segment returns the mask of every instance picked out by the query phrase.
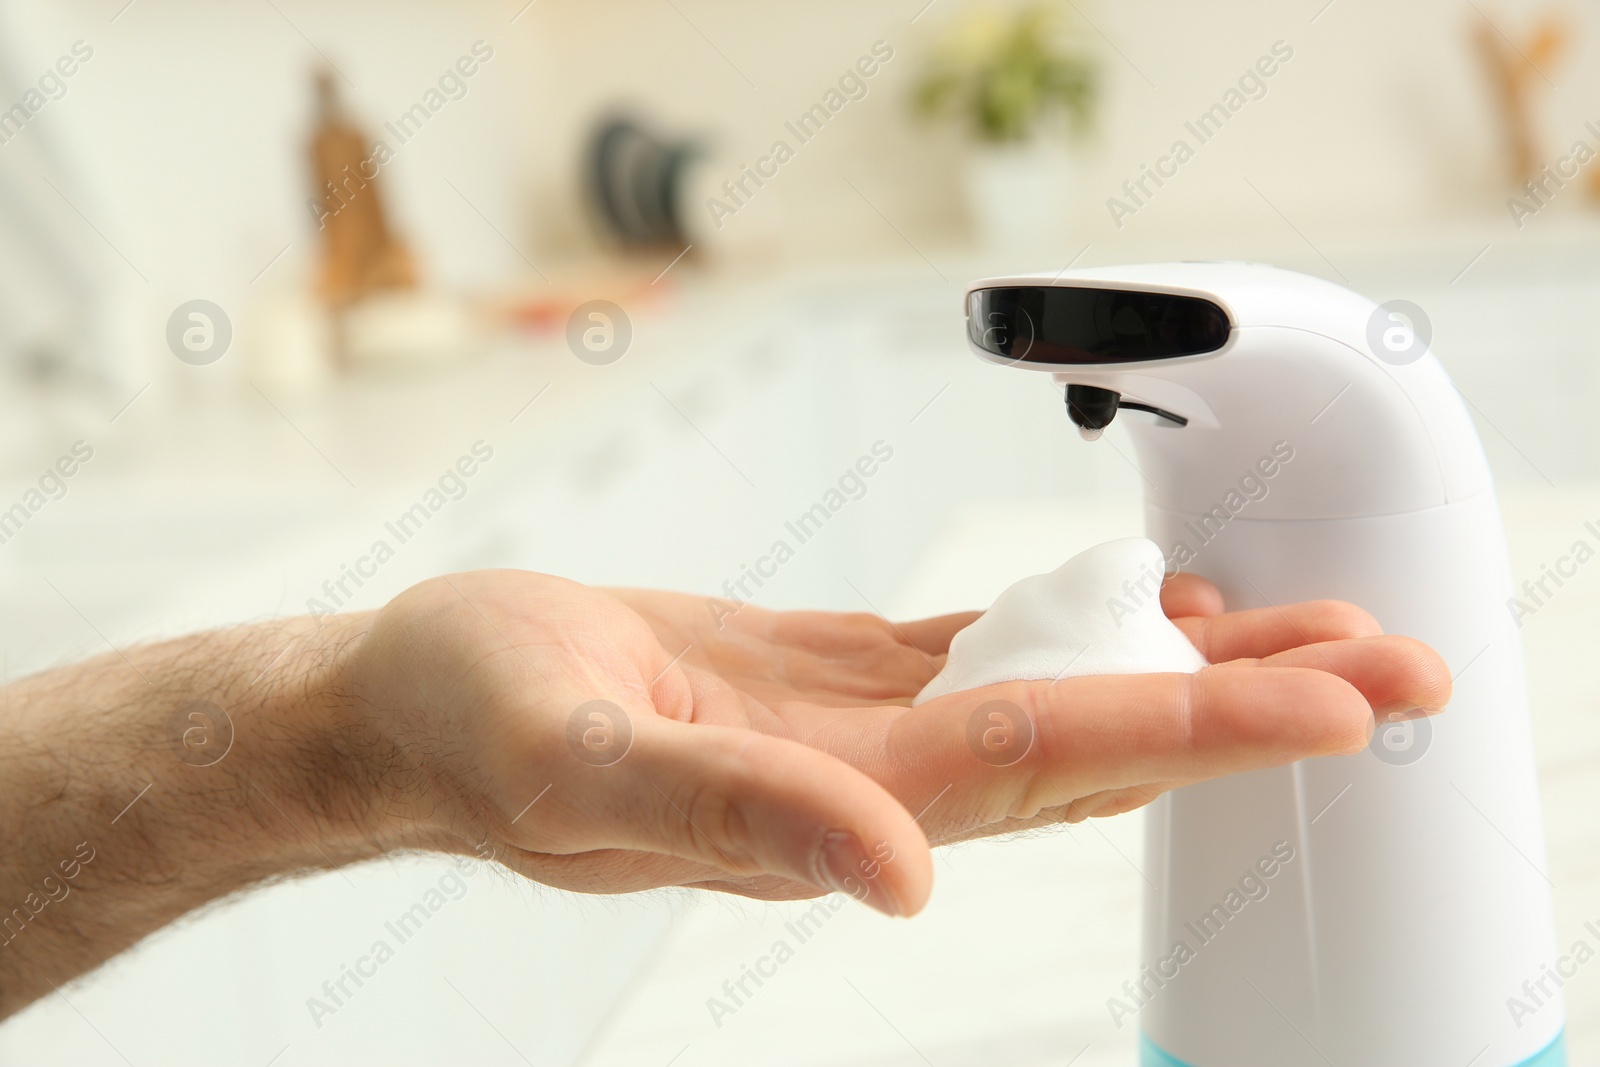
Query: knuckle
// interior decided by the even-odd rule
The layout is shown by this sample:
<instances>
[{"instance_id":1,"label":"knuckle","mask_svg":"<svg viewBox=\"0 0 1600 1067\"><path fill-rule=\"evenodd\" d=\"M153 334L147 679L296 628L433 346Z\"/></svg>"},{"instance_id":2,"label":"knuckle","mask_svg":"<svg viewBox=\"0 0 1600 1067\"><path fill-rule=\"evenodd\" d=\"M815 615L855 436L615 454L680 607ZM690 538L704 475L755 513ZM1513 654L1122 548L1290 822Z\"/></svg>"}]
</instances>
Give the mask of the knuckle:
<instances>
[{"instance_id":1,"label":"knuckle","mask_svg":"<svg viewBox=\"0 0 1600 1067\"><path fill-rule=\"evenodd\" d=\"M1206 697L1210 693L1209 679L1200 679L1203 671L1181 677L1180 684L1173 687L1170 698L1172 719L1175 725L1175 732L1181 740L1183 751L1191 753L1196 750L1198 733L1197 722L1205 722L1212 708Z\"/></svg>"},{"instance_id":2,"label":"knuckle","mask_svg":"<svg viewBox=\"0 0 1600 1067\"><path fill-rule=\"evenodd\" d=\"M760 874L763 868L756 860L757 849L755 835L745 807L733 798L742 791L736 780L724 788L706 782L694 782L666 813L675 824L673 832L684 853L708 864L741 876Z\"/></svg>"},{"instance_id":3,"label":"knuckle","mask_svg":"<svg viewBox=\"0 0 1600 1067\"><path fill-rule=\"evenodd\" d=\"M1086 789L1094 769L1085 765L1082 753L1082 738L1075 736L1075 723L1068 711L1074 698L1075 678L1047 685L1026 685L1009 694L1019 712L1032 723L1028 750L1012 764L997 768L1011 780L984 790L977 806L975 823L987 826L1011 818L1032 818L1044 810L1074 799Z\"/></svg>"}]
</instances>

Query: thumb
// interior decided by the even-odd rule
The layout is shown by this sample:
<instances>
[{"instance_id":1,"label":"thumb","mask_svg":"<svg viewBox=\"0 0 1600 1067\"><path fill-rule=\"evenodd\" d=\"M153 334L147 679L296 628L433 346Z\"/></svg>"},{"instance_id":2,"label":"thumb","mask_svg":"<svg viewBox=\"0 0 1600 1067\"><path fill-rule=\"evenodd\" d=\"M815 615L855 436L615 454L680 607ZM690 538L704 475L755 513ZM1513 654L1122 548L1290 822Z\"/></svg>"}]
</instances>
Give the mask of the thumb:
<instances>
[{"instance_id":1,"label":"thumb","mask_svg":"<svg viewBox=\"0 0 1600 1067\"><path fill-rule=\"evenodd\" d=\"M629 750L611 766L584 768L574 785L588 781L595 791L587 806L598 818L594 831L605 846L637 849L689 859L741 877L775 875L849 895L889 915L910 915L922 909L932 889L932 861L926 836L905 808L879 784L843 761L794 741L732 727L677 722L652 715L634 716Z\"/></svg>"}]
</instances>

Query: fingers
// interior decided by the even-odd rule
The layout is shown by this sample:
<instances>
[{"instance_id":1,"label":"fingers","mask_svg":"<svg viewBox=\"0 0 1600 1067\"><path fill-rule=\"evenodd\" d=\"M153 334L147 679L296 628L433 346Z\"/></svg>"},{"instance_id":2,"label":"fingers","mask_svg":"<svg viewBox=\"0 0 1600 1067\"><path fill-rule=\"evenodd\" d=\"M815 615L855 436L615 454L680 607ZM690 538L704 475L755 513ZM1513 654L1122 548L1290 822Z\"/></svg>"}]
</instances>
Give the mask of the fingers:
<instances>
[{"instance_id":1,"label":"fingers","mask_svg":"<svg viewBox=\"0 0 1600 1067\"><path fill-rule=\"evenodd\" d=\"M1194 781L1316 756L1360 751L1373 730L1373 710L1356 687L1326 670L1286 666L1268 668L1214 667L1192 674L1079 677L1055 683L1011 683L940 698L901 716L889 732L887 761L877 776L910 803L948 791L922 821L934 841L971 833L973 826L1033 816L1092 794L1170 781ZM1014 734L1027 742L1018 753L980 751L984 729L972 730L973 719L999 713L994 730L1004 726L1008 707L1027 717ZM1405 680L1400 690L1419 688Z\"/></svg>"},{"instance_id":2,"label":"fingers","mask_svg":"<svg viewBox=\"0 0 1600 1067\"><path fill-rule=\"evenodd\" d=\"M1242 658L1264 658L1285 650L1309 644L1375 636L1383 632L1370 614L1352 604L1340 601L1323 600L1232 612L1212 617L1174 618L1174 622L1207 659L1216 664Z\"/></svg>"},{"instance_id":3,"label":"fingers","mask_svg":"<svg viewBox=\"0 0 1600 1067\"><path fill-rule=\"evenodd\" d=\"M1164 581L1160 596L1163 611L1170 618L1220 615L1224 610L1224 603L1220 591L1206 579L1188 573L1180 573Z\"/></svg>"},{"instance_id":4,"label":"fingers","mask_svg":"<svg viewBox=\"0 0 1600 1067\"><path fill-rule=\"evenodd\" d=\"M913 818L880 784L838 759L793 741L732 728L651 718L637 723L632 747L621 761L590 776L605 812L595 831L607 846L642 850L689 859L727 873L735 882L766 874L846 894L890 915L910 915L921 909L931 892L932 866L927 840Z\"/></svg>"},{"instance_id":5,"label":"fingers","mask_svg":"<svg viewBox=\"0 0 1600 1067\"><path fill-rule=\"evenodd\" d=\"M930 655L947 654L952 637L977 619L983 613L978 611L963 612L897 624L896 628L900 636L914 648Z\"/></svg>"},{"instance_id":6,"label":"fingers","mask_svg":"<svg viewBox=\"0 0 1600 1067\"><path fill-rule=\"evenodd\" d=\"M963 612L908 622L896 623L874 614L794 611L774 615L771 626L773 639L824 655L852 655L883 644L892 644L931 656L945 654L954 635L981 615L978 611Z\"/></svg>"},{"instance_id":7,"label":"fingers","mask_svg":"<svg viewBox=\"0 0 1600 1067\"><path fill-rule=\"evenodd\" d=\"M1325 670L1286 666L1279 668L1210 667L1193 675L1151 675L1072 679L1050 688L1034 687L1025 694L1037 721L1039 753L1033 772L1035 789L1051 792L1059 780L1075 782L1055 803L1092 792L1167 780L1193 781L1310 757L1360 751L1372 731L1372 709L1356 688Z\"/></svg>"},{"instance_id":8,"label":"fingers","mask_svg":"<svg viewBox=\"0 0 1600 1067\"><path fill-rule=\"evenodd\" d=\"M782 699L786 688L790 697L798 695L818 703L868 705L909 701L942 667L942 655L923 650L920 643L948 646L949 636L976 615L954 616L903 625L867 613L786 612L770 616L764 638L777 646L778 658L768 663L769 678L763 679L753 668L742 681L765 698ZM764 642L761 646L770 654L775 645Z\"/></svg>"},{"instance_id":9,"label":"fingers","mask_svg":"<svg viewBox=\"0 0 1600 1067\"><path fill-rule=\"evenodd\" d=\"M1398 634L1300 646L1260 660L1263 667L1305 667L1334 673L1356 687L1379 717L1393 710L1420 709L1431 714L1442 710L1450 699L1452 682L1448 666L1439 654L1422 642Z\"/></svg>"}]
</instances>

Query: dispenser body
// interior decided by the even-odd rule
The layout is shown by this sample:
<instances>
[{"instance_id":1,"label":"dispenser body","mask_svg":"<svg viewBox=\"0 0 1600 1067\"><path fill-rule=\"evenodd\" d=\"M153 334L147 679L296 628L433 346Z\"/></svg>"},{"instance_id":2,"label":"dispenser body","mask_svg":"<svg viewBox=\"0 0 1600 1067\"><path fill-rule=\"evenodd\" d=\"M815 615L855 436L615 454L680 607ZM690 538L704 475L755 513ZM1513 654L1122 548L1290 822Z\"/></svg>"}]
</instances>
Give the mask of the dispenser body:
<instances>
[{"instance_id":1,"label":"dispenser body","mask_svg":"<svg viewBox=\"0 0 1600 1067\"><path fill-rule=\"evenodd\" d=\"M1188 571L1216 582L1233 610L1335 598L1365 607L1389 633L1412 635L1439 651L1455 676L1451 704L1439 717L1381 724L1368 750L1182 787L1148 807L1144 936L1138 975L1111 1006L1121 1026L1136 1014L1147 1067L1386 1067L1472 1063L1476 1067L1559 1067L1564 1061L1559 990L1525 1012L1514 1008L1557 956L1531 734L1507 550L1487 463L1465 402L1426 346L1395 353L1374 346L1392 327L1386 308L1334 284L1257 264L1140 265L977 282L968 292L968 340L982 359L1050 373L1067 391L1067 412L1091 440L1112 416L1128 426L1145 486L1147 534L1164 549L1169 572Z\"/></svg>"},{"instance_id":2,"label":"dispenser body","mask_svg":"<svg viewBox=\"0 0 1600 1067\"><path fill-rule=\"evenodd\" d=\"M1152 988L1138 1020L1150 1043L1147 1067L1306 1067L1329 1063L1384 1067L1463 1062L1554 1067L1560 1059L1534 1060L1559 1039L1563 1019L1559 1000L1514 1018L1506 1004L1555 957L1545 857L1518 633L1504 604L1512 592L1500 522L1493 494L1397 516L1302 522L1235 517L1200 548L1191 570L1216 582L1233 609L1332 597L1361 604L1390 632L1417 636L1437 649L1458 676L1448 711L1435 719L1386 723L1360 755L1313 760L1189 786L1162 797L1148 809L1144 873L1160 890L1146 893L1141 964L1157 974L1183 941L1191 954L1164 987ZM1146 514L1149 536L1165 547L1194 538L1203 517L1151 506Z\"/></svg>"}]
</instances>

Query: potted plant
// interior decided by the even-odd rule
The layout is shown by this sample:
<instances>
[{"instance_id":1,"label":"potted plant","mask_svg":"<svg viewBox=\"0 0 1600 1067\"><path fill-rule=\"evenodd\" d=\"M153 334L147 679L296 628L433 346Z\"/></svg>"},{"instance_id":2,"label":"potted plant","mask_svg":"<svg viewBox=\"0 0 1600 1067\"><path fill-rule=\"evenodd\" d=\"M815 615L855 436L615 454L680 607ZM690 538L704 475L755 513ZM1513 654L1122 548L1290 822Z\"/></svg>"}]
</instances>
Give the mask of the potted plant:
<instances>
[{"instance_id":1,"label":"potted plant","mask_svg":"<svg viewBox=\"0 0 1600 1067\"><path fill-rule=\"evenodd\" d=\"M980 242L993 251L1039 250L1064 243L1074 190L1066 141L1080 139L1090 129L1097 102L1098 72L1074 25L1065 18L1061 5L1040 0L1019 6L987 4L954 19L933 48L912 99L919 114L957 120L976 144L966 174L969 205Z\"/></svg>"}]
</instances>

